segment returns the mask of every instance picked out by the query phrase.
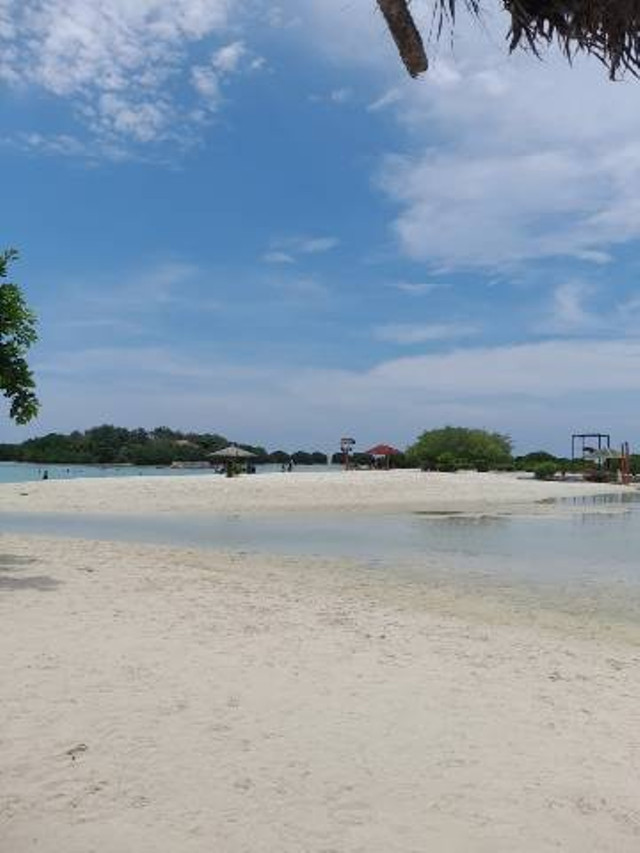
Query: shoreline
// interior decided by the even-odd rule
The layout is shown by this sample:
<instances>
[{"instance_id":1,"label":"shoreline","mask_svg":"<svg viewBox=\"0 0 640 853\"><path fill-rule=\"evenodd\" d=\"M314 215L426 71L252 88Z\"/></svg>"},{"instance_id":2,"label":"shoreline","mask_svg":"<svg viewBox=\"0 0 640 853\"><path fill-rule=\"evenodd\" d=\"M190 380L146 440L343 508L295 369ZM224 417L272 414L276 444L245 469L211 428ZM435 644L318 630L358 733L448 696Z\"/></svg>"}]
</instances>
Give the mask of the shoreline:
<instances>
[{"instance_id":1,"label":"shoreline","mask_svg":"<svg viewBox=\"0 0 640 853\"><path fill-rule=\"evenodd\" d=\"M449 851L549 853L553 850L629 853L637 849L640 824L634 788L634 716L640 697L638 645L605 628L581 635L570 618L544 623L544 614L514 609L443 585L381 577L346 561L209 552L153 546L1 535L0 598L5 639L2 676L4 774L0 782L1 837L11 853L25 853L35 843L44 852L131 849L146 853L264 850L355 853L411 853L428 845Z\"/></svg>"}]
</instances>

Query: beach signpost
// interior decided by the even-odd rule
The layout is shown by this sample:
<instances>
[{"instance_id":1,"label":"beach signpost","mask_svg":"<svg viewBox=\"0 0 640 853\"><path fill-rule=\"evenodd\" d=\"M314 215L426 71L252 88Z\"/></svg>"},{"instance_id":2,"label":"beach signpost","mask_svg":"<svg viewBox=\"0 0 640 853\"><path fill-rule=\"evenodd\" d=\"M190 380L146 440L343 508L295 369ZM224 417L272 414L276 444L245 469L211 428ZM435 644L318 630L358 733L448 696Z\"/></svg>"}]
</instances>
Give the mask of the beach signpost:
<instances>
[{"instance_id":1,"label":"beach signpost","mask_svg":"<svg viewBox=\"0 0 640 853\"><path fill-rule=\"evenodd\" d=\"M356 443L355 439L350 437L343 437L340 442L340 446L343 457L343 464L346 471L349 467L349 455L352 448Z\"/></svg>"}]
</instances>

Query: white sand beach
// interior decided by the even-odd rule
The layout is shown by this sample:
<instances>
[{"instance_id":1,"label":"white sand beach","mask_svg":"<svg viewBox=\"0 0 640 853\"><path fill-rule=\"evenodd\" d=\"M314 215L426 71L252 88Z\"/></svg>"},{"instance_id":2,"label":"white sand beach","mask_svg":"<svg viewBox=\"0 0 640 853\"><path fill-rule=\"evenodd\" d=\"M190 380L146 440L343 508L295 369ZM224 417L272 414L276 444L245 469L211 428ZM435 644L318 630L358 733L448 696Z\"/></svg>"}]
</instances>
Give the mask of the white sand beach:
<instances>
[{"instance_id":1,"label":"white sand beach","mask_svg":"<svg viewBox=\"0 0 640 853\"><path fill-rule=\"evenodd\" d=\"M513 607L507 601L448 586L375 573L345 561L222 553L151 546L4 535L0 535L0 608L3 627L0 807L0 850L12 853L38 850L47 853L208 853L213 850L228 853L417 853L428 849L458 853L637 852L640 842L638 707L640 703L640 629ZM45 511L162 512L260 508L259 496L273 495L272 507L374 508L444 506L457 496L463 505L510 505L555 494L593 492L591 486L534 483L480 475L366 474L343 478L317 475L215 479L49 482L0 488L0 507Z\"/></svg>"},{"instance_id":2,"label":"white sand beach","mask_svg":"<svg viewBox=\"0 0 640 853\"><path fill-rule=\"evenodd\" d=\"M277 473L228 479L220 475L176 477L128 477L89 479L55 480L0 485L0 511L147 513L271 512L275 511L320 510L348 512L465 510L482 512L498 509L505 512L524 507L531 509L536 501L567 497L624 491L625 487L574 482L541 482L524 475L464 472L455 474L422 472L415 470L399 470L390 472L362 471L281 474Z\"/></svg>"}]
</instances>

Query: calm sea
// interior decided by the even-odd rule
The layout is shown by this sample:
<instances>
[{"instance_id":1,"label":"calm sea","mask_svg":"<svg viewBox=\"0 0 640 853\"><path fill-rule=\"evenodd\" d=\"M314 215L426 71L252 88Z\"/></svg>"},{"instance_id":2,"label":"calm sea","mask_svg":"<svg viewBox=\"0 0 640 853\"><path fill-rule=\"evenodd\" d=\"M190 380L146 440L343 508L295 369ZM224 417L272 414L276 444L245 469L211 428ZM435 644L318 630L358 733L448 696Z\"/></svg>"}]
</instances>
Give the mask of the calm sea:
<instances>
[{"instance_id":1,"label":"calm sea","mask_svg":"<svg viewBox=\"0 0 640 853\"><path fill-rule=\"evenodd\" d=\"M214 469L177 469L159 466L113 466L91 465L56 465L0 462L0 483L29 482L42 479L45 471L50 479L62 479L145 476L201 476L214 474ZM295 468L296 472L341 471L341 466L301 466ZM269 473L282 470L280 465L257 465L256 473Z\"/></svg>"}]
</instances>

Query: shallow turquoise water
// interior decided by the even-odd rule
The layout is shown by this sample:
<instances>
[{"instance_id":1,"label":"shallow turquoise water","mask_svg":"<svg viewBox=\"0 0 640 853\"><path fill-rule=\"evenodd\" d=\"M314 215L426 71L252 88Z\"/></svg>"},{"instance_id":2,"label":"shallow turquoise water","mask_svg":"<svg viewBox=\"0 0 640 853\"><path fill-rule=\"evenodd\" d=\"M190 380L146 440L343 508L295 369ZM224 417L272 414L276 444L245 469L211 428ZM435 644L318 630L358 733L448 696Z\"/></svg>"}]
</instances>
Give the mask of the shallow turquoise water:
<instances>
[{"instance_id":1,"label":"shallow turquoise water","mask_svg":"<svg viewBox=\"0 0 640 853\"><path fill-rule=\"evenodd\" d=\"M145 476L211 476L216 474L212 469L177 469L159 466L111 466L89 465L56 465L0 462L0 483L27 482L41 480L46 470L50 479L64 479ZM295 471L298 473L308 471L341 471L341 466L296 466ZM256 466L256 473L269 473L281 470L281 466L268 464Z\"/></svg>"},{"instance_id":2,"label":"shallow turquoise water","mask_svg":"<svg viewBox=\"0 0 640 853\"><path fill-rule=\"evenodd\" d=\"M542 585L584 586L617 583L640 588L640 503L622 503L620 498L607 497L583 502L586 511L594 504L610 503L617 510L614 514L585 511L566 516L446 516L423 514L372 515L304 514L245 516L131 516L43 513L0 513L0 531L205 548L290 555L307 555L356 559L375 567L387 567L419 574L430 574L437 565L470 576L509 582L519 580Z\"/></svg>"},{"instance_id":3,"label":"shallow turquoise water","mask_svg":"<svg viewBox=\"0 0 640 853\"><path fill-rule=\"evenodd\" d=\"M211 474L211 470L203 469L173 469L166 467L107 466L77 465L56 465L1 462L0 467L0 483L27 482L41 480L46 470L50 479L62 479L140 476L169 475L177 476Z\"/></svg>"}]
</instances>

